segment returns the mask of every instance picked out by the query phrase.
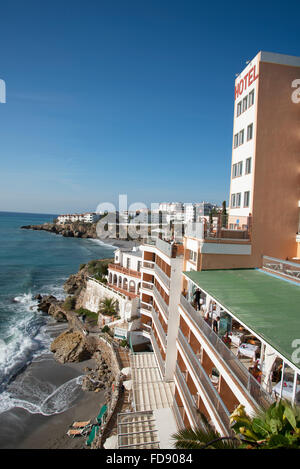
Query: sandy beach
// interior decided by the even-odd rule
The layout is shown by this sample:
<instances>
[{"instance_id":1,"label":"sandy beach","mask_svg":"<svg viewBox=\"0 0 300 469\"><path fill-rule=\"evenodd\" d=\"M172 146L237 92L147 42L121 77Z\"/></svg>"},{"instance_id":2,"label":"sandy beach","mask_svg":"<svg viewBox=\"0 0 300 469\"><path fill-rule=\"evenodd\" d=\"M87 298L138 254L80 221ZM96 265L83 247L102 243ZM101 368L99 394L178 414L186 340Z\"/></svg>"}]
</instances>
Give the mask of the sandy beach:
<instances>
[{"instance_id":1,"label":"sandy beach","mask_svg":"<svg viewBox=\"0 0 300 469\"><path fill-rule=\"evenodd\" d=\"M97 393L83 391L79 385L71 398L71 407L60 413L54 415L46 416L39 413L33 414L22 408L15 408L1 414L0 417L0 448L13 449L77 449L86 447L85 442L86 438L82 437L77 437L73 439L66 435L70 425L76 420L90 420L94 421L101 407L104 403L104 392ZM34 383L34 378L40 382L49 383L57 389L61 389L61 386L71 381L71 386L74 379L85 374L84 369L87 367L92 368L94 364L94 360L89 360L79 363L58 364L51 356L45 356L28 366L28 368L15 379L14 386L19 385L29 379ZM57 399L63 399L58 391ZM71 396L63 396L68 400ZM65 394L70 394L68 389Z\"/></svg>"}]
</instances>

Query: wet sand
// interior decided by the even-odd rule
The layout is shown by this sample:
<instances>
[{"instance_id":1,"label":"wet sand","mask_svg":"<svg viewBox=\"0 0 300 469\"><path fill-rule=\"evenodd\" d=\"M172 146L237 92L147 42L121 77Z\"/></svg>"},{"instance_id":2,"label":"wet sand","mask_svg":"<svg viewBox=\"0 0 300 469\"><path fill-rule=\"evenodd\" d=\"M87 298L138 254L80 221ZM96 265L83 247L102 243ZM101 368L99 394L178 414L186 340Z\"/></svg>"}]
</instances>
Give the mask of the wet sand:
<instances>
[{"instance_id":1,"label":"wet sand","mask_svg":"<svg viewBox=\"0 0 300 469\"><path fill-rule=\"evenodd\" d=\"M87 420L92 419L93 423L101 407L105 401L103 391L98 393L82 391L81 386L78 386L70 408L60 413L49 416L38 414L33 414L24 409L16 407L0 415L0 448L13 449L76 449L85 447L86 437L77 437L73 439L66 434L71 424L76 420ZM37 377L41 383L44 379L49 383L58 388L63 384L83 374L86 367L92 368L94 364L94 360L89 360L79 363L61 365L50 358L31 363L24 374L30 373L31 377ZM24 377L22 374L15 379L14 385L21 384Z\"/></svg>"}]
</instances>

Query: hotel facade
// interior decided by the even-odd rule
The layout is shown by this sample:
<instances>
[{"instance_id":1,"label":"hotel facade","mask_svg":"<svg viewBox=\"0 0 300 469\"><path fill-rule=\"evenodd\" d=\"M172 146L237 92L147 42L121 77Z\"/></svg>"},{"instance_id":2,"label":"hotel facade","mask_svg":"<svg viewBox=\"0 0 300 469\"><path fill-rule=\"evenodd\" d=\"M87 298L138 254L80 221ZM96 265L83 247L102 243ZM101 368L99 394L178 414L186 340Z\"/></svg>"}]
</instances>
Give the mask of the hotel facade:
<instances>
[{"instance_id":1,"label":"hotel facade","mask_svg":"<svg viewBox=\"0 0 300 469\"><path fill-rule=\"evenodd\" d=\"M300 75L300 58L261 52L247 65L235 82L235 94L231 177L228 220L223 221L219 215L217 226L212 226L205 220L191 224L186 231L182 244L161 240L148 240L141 246L140 313L141 326L139 332L151 341L153 357L156 361L155 378L134 383L132 396L133 408L157 412L154 388L160 380L172 394L161 406L171 409L176 428L202 427L201 413L222 437L231 435L229 416L240 403L250 415L282 398L300 405L300 256L299 245L300 157L300 91L294 86ZM139 435L139 447L154 448L151 438L144 429ZM138 357L132 347L133 375L145 365L136 365ZM142 433L146 446L141 443Z\"/></svg>"}]
</instances>

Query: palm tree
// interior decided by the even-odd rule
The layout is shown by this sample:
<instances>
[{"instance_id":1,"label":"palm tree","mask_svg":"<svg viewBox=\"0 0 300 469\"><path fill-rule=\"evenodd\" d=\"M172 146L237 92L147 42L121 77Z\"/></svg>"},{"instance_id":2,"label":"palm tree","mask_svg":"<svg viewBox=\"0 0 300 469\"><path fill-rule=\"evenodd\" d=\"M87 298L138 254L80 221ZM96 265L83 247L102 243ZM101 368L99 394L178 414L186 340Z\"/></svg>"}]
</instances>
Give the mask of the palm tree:
<instances>
[{"instance_id":1,"label":"palm tree","mask_svg":"<svg viewBox=\"0 0 300 469\"><path fill-rule=\"evenodd\" d=\"M119 306L118 301L112 298L103 298L100 302L99 307L99 311L97 312L103 315L112 316L117 315L119 308Z\"/></svg>"},{"instance_id":2,"label":"palm tree","mask_svg":"<svg viewBox=\"0 0 300 469\"><path fill-rule=\"evenodd\" d=\"M244 449L261 449L300 448L300 409L287 401L274 402L269 408L262 410L252 417L247 416L243 405L239 405L235 410L230 417L231 428L234 432L232 436L226 437L221 437L210 425L201 413L201 428L191 429L182 429L172 436L175 441L175 448L180 449L210 449L214 448L223 449L233 449L237 448Z\"/></svg>"},{"instance_id":3,"label":"palm tree","mask_svg":"<svg viewBox=\"0 0 300 469\"><path fill-rule=\"evenodd\" d=\"M239 443L239 439L234 436L225 437L221 437L212 427L209 423L204 415L200 412L201 418L201 426L195 429L189 428L185 428L180 430L176 433L171 436L175 440L174 445L176 449L233 449L237 447Z\"/></svg>"}]
</instances>

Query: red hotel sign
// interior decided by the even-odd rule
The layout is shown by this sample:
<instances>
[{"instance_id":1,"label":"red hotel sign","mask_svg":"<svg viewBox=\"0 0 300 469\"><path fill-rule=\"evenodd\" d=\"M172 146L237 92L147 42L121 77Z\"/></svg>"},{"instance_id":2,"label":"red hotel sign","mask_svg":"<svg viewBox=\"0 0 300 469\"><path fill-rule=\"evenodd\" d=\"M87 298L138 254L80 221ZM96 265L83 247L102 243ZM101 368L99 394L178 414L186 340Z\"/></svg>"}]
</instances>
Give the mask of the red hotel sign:
<instances>
[{"instance_id":1,"label":"red hotel sign","mask_svg":"<svg viewBox=\"0 0 300 469\"><path fill-rule=\"evenodd\" d=\"M239 82L235 87L235 101L251 84L258 78L258 74L256 74L256 65L254 65L244 77Z\"/></svg>"}]
</instances>

